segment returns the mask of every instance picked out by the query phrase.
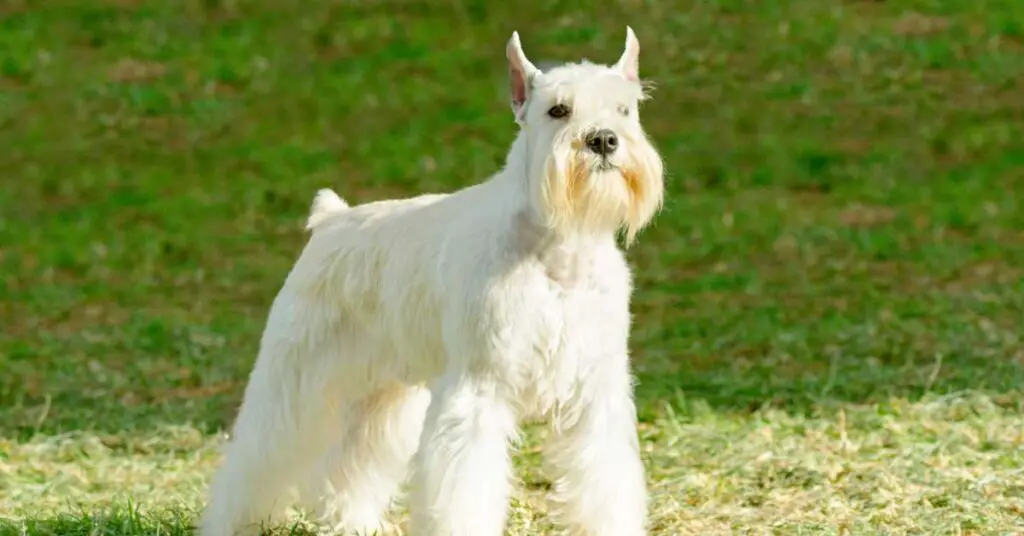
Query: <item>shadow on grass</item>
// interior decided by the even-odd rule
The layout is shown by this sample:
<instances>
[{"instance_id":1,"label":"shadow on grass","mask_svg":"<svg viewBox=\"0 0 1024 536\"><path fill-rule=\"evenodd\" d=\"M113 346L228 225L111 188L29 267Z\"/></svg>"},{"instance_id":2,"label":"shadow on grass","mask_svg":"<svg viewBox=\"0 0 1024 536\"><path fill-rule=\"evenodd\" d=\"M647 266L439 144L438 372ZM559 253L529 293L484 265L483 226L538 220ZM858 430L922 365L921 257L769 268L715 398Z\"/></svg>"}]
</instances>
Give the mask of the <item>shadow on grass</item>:
<instances>
[{"instance_id":1,"label":"shadow on grass","mask_svg":"<svg viewBox=\"0 0 1024 536\"><path fill-rule=\"evenodd\" d=\"M999 394L1018 393L1024 382L1024 371L1014 339L1001 339L962 327L955 331L938 331L927 338L927 346L909 344L905 333L908 323L878 330L866 329L873 335L862 339L836 336L832 342L826 324L815 324L816 340L786 337L793 334L792 326L767 326L776 342L759 344L757 334L748 333L734 342L725 341L732 335L726 329L716 336L636 341L637 399L642 419L652 419L669 405L676 414L698 406L718 412L745 414L769 407L803 415L843 404L869 404L895 398L914 400L925 395L969 390ZM252 362L252 350L235 354L221 350L201 359L185 360L147 356L141 369L124 368L115 379L92 376L75 368L48 376L53 389L42 399L12 392L15 384L23 389L32 376L7 376L8 396L20 403L7 405L5 422L0 422L0 435L20 437L83 430L106 434L141 433L158 427L187 425L209 434L231 427ZM153 375L152 370L186 369L178 380L168 373ZM674 354L668 349L681 344L692 345L691 351ZM849 324L839 330L858 331L857 325ZM665 336L664 328L658 328L658 336Z\"/></svg>"},{"instance_id":2,"label":"shadow on grass","mask_svg":"<svg viewBox=\"0 0 1024 536\"><path fill-rule=\"evenodd\" d=\"M103 512L86 512L14 519L0 518L0 536L193 536L196 532L194 524L198 521L198 514L187 509L171 509L142 512L132 504L122 507L115 507ZM314 536L316 532L304 526L294 526L263 531L262 536Z\"/></svg>"},{"instance_id":3,"label":"shadow on grass","mask_svg":"<svg viewBox=\"0 0 1024 536\"><path fill-rule=\"evenodd\" d=\"M726 413L745 414L768 408L779 409L792 414L807 416L849 404L856 405L882 403L894 399L917 400L927 395L941 395L964 391L987 393L1014 406L1020 406L1021 387L1024 383L1024 366L1006 359L992 362L964 359L953 359L942 363L938 361L910 370L905 368L860 364L821 363L816 365L835 367L831 373L807 373L797 377L781 377L770 364L754 363L748 372L738 374L727 369L710 369L663 372L645 370L638 373L637 397L642 419L651 419L668 405L676 416L697 409Z\"/></svg>"},{"instance_id":4,"label":"shadow on grass","mask_svg":"<svg viewBox=\"0 0 1024 536\"><path fill-rule=\"evenodd\" d=\"M1024 380L1024 357L1019 338L1024 327L1019 288L1010 286L968 298L937 292L921 298L893 295L861 299L862 313L819 317L801 311L815 308L811 300L789 304L790 312L782 308L782 300L772 300L731 313L723 308L717 313L709 310L647 330L640 324L634 343L639 384L636 395L647 413L670 404L678 411L697 404L718 412L748 413L767 407L804 415L845 404L880 404L892 399L916 400L927 395L942 395L965 390L1019 398ZM852 301L860 298L851 294L841 299Z\"/></svg>"}]
</instances>

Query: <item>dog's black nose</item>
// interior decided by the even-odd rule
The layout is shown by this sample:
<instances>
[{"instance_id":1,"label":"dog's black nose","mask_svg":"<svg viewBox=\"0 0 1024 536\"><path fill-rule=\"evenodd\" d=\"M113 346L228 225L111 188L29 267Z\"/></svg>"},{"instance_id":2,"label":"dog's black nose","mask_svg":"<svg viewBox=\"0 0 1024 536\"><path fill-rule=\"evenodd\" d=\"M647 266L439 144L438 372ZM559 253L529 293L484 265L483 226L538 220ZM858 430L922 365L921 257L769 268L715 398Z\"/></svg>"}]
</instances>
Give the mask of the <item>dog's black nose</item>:
<instances>
[{"instance_id":1,"label":"dog's black nose","mask_svg":"<svg viewBox=\"0 0 1024 536\"><path fill-rule=\"evenodd\" d=\"M602 129L591 133L587 136L586 143L587 147L593 152L599 155L608 156L616 151L618 144L618 140L616 134L612 131L608 129Z\"/></svg>"}]
</instances>

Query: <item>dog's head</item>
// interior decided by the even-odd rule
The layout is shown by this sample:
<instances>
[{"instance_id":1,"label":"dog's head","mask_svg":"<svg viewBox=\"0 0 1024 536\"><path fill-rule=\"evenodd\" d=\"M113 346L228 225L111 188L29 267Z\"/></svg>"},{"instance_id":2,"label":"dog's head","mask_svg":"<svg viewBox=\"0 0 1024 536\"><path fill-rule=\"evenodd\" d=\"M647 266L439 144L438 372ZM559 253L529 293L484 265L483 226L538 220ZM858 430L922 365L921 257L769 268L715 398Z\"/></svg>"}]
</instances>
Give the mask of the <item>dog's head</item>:
<instances>
[{"instance_id":1,"label":"dog's head","mask_svg":"<svg viewBox=\"0 0 1024 536\"><path fill-rule=\"evenodd\" d=\"M565 64L542 72L529 61L524 53L517 33L513 33L506 50L509 66L511 102L516 121L522 129L520 135L526 162L531 194L549 226L565 231L599 232L624 229L629 244L661 207L663 195L663 162L641 127L638 106L646 97L638 72L639 41L628 26L625 49L618 62L610 66L584 62Z\"/></svg>"}]
</instances>

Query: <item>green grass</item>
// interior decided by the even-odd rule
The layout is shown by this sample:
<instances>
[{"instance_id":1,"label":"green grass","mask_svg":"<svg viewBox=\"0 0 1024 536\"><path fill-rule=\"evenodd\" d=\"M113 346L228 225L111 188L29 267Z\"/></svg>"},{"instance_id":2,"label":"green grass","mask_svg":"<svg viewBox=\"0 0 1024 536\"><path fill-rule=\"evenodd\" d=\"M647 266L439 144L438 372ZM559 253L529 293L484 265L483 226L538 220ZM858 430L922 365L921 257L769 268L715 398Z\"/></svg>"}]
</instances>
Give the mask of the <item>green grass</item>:
<instances>
[{"instance_id":1,"label":"green grass","mask_svg":"<svg viewBox=\"0 0 1024 536\"><path fill-rule=\"evenodd\" d=\"M463 187L496 170L515 132L505 93L504 41L517 28L530 58L615 60L629 23L642 43L641 73L658 84L643 121L665 157L669 174L666 209L629 253L637 274L633 341L644 452L652 495L651 534L1024 534L1024 4L1017 0L745 1L554 3L277 1L17 0L0 4L0 432L0 535L189 535L249 371L269 303L305 241L302 223L315 190L329 185L353 202ZM517 457L521 478L509 534L548 534L537 453L540 430L530 434Z\"/></svg>"}]
</instances>

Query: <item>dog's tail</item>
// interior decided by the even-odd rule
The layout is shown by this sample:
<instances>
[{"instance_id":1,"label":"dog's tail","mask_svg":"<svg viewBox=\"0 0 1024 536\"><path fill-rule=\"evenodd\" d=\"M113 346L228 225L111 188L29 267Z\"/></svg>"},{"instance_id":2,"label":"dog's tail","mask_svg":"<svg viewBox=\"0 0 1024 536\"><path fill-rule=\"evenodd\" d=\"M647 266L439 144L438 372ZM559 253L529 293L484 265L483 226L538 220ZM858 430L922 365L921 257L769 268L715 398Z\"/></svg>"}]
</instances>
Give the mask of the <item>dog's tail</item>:
<instances>
[{"instance_id":1,"label":"dog's tail","mask_svg":"<svg viewBox=\"0 0 1024 536\"><path fill-rule=\"evenodd\" d=\"M306 226L306 230L311 230L333 215L349 208L349 205L331 189L325 188L318 191L313 201L312 205Z\"/></svg>"}]
</instances>

